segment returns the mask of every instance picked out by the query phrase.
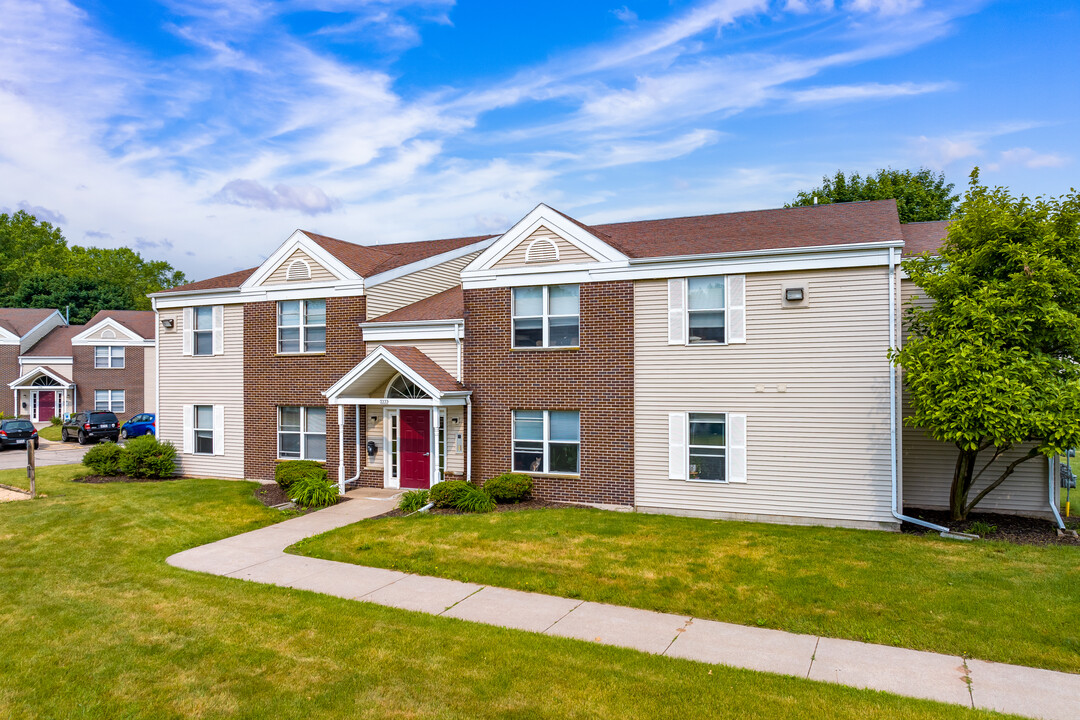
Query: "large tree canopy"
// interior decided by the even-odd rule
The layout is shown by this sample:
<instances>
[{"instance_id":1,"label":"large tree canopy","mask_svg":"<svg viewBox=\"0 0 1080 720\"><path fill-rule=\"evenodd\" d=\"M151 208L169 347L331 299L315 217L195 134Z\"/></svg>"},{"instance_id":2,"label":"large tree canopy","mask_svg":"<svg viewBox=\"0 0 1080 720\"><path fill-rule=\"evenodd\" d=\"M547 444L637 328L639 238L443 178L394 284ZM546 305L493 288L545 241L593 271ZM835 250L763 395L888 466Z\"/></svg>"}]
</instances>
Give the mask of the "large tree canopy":
<instances>
[{"instance_id":1,"label":"large tree canopy","mask_svg":"<svg viewBox=\"0 0 1080 720\"><path fill-rule=\"evenodd\" d=\"M890 199L896 199L901 223L941 220L947 219L952 213L959 196L953 193L954 184L945 182L944 173L935 175L932 171L922 168L916 172L895 169L879 169L876 174L863 177L858 172L848 175L838 170L834 177L824 177L822 186L798 193L795 199L784 207L791 207L859 201Z\"/></svg>"},{"instance_id":2,"label":"large tree canopy","mask_svg":"<svg viewBox=\"0 0 1080 720\"><path fill-rule=\"evenodd\" d=\"M163 261L148 260L128 248L102 248L69 246L58 228L23 211L0 215L0 304L11 307L53 307L63 309L66 304L72 304L72 322L83 322L100 309L148 310L151 306L147 294L185 283L184 274Z\"/></svg>"},{"instance_id":3,"label":"large tree canopy","mask_svg":"<svg viewBox=\"0 0 1080 720\"><path fill-rule=\"evenodd\" d=\"M976 168L938 256L925 255L902 263L909 276L934 303L930 308L910 307L906 314L912 336L892 359L903 368L913 411L908 423L925 429L934 439L954 444L959 452L949 501L953 520L963 519L984 496L1007 479L1020 463L1041 455L1052 456L1080 443L1080 198L1074 193L1055 199L1013 197L1007 189L981 186ZM988 483L971 501L967 496L977 480L989 470ZM1018 447L1025 451L1002 468L994 462Z\"/></svg>"}]
</instances>

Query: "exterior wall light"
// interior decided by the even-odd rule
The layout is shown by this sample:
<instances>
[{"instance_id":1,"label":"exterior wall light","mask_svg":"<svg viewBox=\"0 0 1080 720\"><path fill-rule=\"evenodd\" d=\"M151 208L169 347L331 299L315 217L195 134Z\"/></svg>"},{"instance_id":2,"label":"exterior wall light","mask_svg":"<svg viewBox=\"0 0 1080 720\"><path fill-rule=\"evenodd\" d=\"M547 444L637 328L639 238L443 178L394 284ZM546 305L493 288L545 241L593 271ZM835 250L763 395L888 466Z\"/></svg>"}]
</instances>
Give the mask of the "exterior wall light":
<instances>
[{"instance_id":1,"label":"exterior wall light","mask_svg":"<svg viewBox=\"0 0 1080 720\"><path fill-rule=\"evenodd\" d=\"M172 329L174 326L174 319L166 317L161 319L161 324L164 329Z\"/></svg>"},{"instance_id":2,"label":"exterior wall light","mask_svg":"<svg viewBox=\"0 0 1080 720\"><path fill-rule=\"evenodd\" d=\"M789 302L801 302L804 298L804 292L803 288L787 288L785 291L785 300Z\"/></svg>"}]
</instances>

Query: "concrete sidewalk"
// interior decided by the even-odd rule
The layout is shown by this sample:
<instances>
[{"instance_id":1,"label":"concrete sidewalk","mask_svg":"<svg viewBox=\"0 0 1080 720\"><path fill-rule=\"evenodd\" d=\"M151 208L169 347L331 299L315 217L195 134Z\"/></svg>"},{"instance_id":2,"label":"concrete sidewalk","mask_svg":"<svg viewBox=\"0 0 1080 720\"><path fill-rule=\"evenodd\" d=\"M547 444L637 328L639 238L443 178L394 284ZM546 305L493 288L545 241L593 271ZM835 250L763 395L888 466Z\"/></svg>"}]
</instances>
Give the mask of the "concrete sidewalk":
<instances>
[{"instance_id":1,"label":"concrete sidewalk","mask_svg":"<svg viewBox=\"0 0 1080 720\"><path fill-rule=\"evenodd\" d=\"M397 490L361 489L348 493L349 500L330 508L173 555L167 561L175 567L310 591L476 622L600 643L703 662L781 674L1051 720L1073 720L1080 716L1080 675L973 660L953 656L745 626L525 592L285 554L282 550L302 539L384 513L395 506Z\"/></svg>"}]
</instances>

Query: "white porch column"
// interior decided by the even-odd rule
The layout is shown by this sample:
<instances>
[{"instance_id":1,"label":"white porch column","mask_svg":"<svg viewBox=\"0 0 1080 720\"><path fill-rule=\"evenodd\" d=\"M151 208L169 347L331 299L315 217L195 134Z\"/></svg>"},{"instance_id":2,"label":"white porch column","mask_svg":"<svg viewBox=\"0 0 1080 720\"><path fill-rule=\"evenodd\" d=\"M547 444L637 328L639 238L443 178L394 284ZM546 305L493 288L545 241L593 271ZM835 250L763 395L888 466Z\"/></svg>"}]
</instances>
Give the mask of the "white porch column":
<instances>
[{"instance_id":1,"label":"white porch column","mask_svg":"<svg viewBox=\"0 0 1080 720\"><path fill-rule=\"evenodd\" d=\"M430 411L432 431L430 459L431 461L429 471L430 475L429 486L436 484L441 480L438 474L438 469L440 460L439 453L439 443L440 407L434 404Z\"/></svg>"},{"instance_id":2,"label":"white porch column","mask_svg":"<svg viewBox=\"0 0 1080 720\"><path fill-rule=\"evenodd\" d=\"M14 416L18 418L20 414L19 399L19 390L15 389L17 390L13 390L14 396L14 402L13 406L14 410Z\"/></svg>"},{"instance_id":3,"label":"white porch column","mask_svg":"<svg viewBox=\"0 0 1080 720\"><path fill-rule=\"evenodd\" d=\"M339 455L338 476L339 494L345 494L345 460L344 437L344 406L339 404L337 407L337 417L339 433Z\"/></svg>"}]
</instances>

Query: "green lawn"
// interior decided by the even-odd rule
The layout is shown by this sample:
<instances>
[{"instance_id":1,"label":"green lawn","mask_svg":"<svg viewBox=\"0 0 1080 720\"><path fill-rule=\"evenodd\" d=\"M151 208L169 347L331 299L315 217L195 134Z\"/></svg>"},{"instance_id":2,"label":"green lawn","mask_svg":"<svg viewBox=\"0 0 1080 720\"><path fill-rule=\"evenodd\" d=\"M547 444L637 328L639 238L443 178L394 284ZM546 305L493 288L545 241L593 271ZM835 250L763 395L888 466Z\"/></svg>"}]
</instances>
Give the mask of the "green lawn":
<instances>
[{"instance_id":1,"label":"green lawn","mask_svg":"<svg viewBox=\"0 0 1080 720\"><path fill-rule=\"evenodd\" d=\"M1080 548L1015 546L1000 542L964 542L883 532L786 526L574 509L550 509L477 515L427 515L381 519L350 526L300 543L290 551L322 558L744 624L921 649L1080 673Z\"/></svg>"},{"instance_id":2,"label":"green lawn","mask_svg":"<svg viewBox=\"0 0 1080 720\"><path fill-rule=\"evenodd\" d=\"M54 442L59 442L61 439L61 427L58 425L50 425L43 428L39 431L39 436L44 439Z\"/></svg>"},{"instance_id":3,"label":"green lawn","mask_svg":"<svg viewBox=\"0 0 1080 720\"><path fill-rule=\"evenodd\" d=\"M48 498L0 504L0 715L4 718L511 718L887 718L991 718L991 714L871 692L646 655L636 652L484 626L170 568L163 560L177 551L274 522L281 515L251 500L252 483L199 480L139 484L83 485L68 481L80 468L69 466L39 468L39 488ZM0 483L26 485L21 471L0 471Z\"/></svg>"}]
</instances>

